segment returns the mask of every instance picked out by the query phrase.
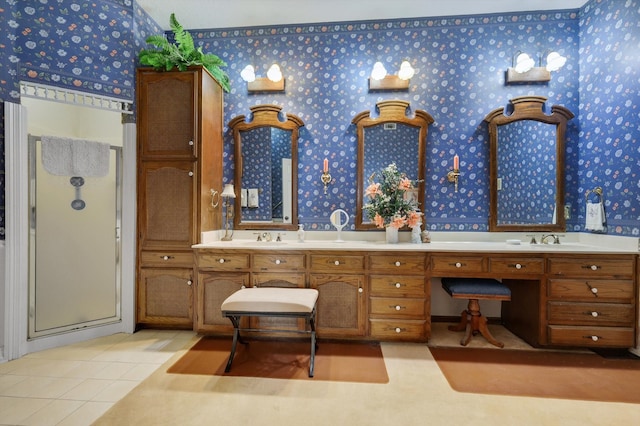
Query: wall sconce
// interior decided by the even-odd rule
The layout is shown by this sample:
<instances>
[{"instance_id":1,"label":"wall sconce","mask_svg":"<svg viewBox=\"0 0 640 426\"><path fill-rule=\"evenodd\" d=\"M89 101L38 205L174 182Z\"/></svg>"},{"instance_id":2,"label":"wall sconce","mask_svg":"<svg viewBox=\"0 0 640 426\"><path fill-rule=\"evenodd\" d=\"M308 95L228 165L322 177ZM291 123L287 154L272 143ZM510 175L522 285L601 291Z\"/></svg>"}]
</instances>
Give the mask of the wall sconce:
<instances>
[{"instance_id":1,"label":"wall sconce","mask_svg":"<svg viewBox=\"0 0 640 426\"><path fill-rule=\"evenodd\" d=\"M240 74L243 80L247 82L247 88L248 92L283 92L285 89L285 80L283 77L281 69L277 64L272 64L267 73L267 77L256 77L255 73L255 69L252 65L248 65L242 70Z\"/></svg>"},{"instance_id":2,"label":"wall sconce","mask_svg":"<svg viewBox=\"0 0 640 426\"><path fill-rule=\"evenodd\" d=\"M526 83L547 82L551 80L551 72L560 69L566 62L566 58L562 56L557 52L553 51L546 56L546 66L542 67L542 59L545 54L539 55L539 66L535 67L535 60L526 53L519 51L512 57L512 66L507 69L506 83Z\"/></svg>"},{"instance_id":3,"label":"wall sconce","mask_svg":"<svg viewBox=\"0 0 640 426\"><path fill-rule=\"evenodd\" d=\"M332 180L332 178L328 170L328 159L326 158L324 159L323 168L323 172L320 179L324 186L324 194L327 194L328 184L330 184Z\"/></svg>"},{"instance_id":4,"label":"wall sconce","mask_svg":"<svg viewBox=\"0 0 640 426\"><path fill-rule=\"evenodd\" d=\"M415 75L415 70L407 60L404 60L401 65L397 75L388 75L384 65L380 62L375 63L369 79L369 90L407 90L409 86L409 81Z\"/></svg>"},{"instance_id":5,"label":"wall sconce","mask_svg":"<svg viewBox=\"0 0 640 426\"><path fill-rule=\"evenodd\" d=\"M447 175L447 177L448 181L454 183L455 187L455 192L458 192L458 185L460 173L459 170L459 156L455 155L453 159L453 170L449 171Z\"/></svg>"},{"instance_id":6,"label":"wall sconce","mask_svg":"<svg viewBox=\"0 0 640 426\"><path fill-rule=\"evenodd\" d=\"M221 241L232 241L233 232L229 230L229 220L232 213L233 205L231 200L236 198L233 184L225 184L221 197L226 201L225 205L226 209L225 220L225 234Z\"/></svg>"}]
</instances>

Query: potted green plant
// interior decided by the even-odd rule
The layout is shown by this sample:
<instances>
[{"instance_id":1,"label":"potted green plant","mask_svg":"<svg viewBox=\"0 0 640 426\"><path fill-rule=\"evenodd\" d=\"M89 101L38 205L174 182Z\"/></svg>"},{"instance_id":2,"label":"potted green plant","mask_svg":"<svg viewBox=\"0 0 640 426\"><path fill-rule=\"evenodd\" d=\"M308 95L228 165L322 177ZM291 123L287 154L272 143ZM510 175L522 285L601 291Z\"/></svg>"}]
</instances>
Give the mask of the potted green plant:
<instances>
[{"instance_id":1,"label":"potted green plant","mask_svg":"<svg viewBox=\"0 0 640 426\"><path fill-rule=\"evenodd\" d=\"M196 48L191 34L185 30L177 20L173 12L170 17L170 27L173 32L175 43L170 43L164 35L151 35L146 40L147 43L156 47L158 49L143 49L139 54L139 60L142 65L150 66L159 71L169 71L175 69L185 71L188 67L196 65L202 66L207 69L226 92L229 92L230 86L229 77L223 69L227 64L218 57L217 55L203 52L201 46Z\"/></svg>"}]
</instances>

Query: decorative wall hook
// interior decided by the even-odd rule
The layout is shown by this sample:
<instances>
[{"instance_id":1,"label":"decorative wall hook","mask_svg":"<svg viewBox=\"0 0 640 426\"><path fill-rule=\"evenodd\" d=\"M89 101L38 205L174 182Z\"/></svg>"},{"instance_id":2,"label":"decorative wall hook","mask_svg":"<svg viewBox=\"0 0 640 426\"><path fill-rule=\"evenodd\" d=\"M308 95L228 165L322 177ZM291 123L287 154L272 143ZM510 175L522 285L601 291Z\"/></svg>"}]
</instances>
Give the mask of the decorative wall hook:
<instances>
[{"instance_id":1,"label":"decorative wall hook","mask_svg":"<svg viewBox=\"0 0 640 426\"><path fill-rule=\"evenodd\" d=\"M324 186L324 194L327 194L328 185L331 183L332 179L331 175L329 174L328 167L328 160L326 157L324 160L323 168L323 172L320 179Z\"/></svg>"},{"instance_id":2,"label":"decorative wall hook","mask_svg":"<svg viewBox=\"0 0 640 426\"><path fill-rule=\"evenodd\" d=\"M454 183L455 192L458 192L458 185L460 173L459 170L459 159L458 155L455 155L453 161L453 170L449 171L447 175L447 177L448 181Z\"/></svg>"}]
</instances>

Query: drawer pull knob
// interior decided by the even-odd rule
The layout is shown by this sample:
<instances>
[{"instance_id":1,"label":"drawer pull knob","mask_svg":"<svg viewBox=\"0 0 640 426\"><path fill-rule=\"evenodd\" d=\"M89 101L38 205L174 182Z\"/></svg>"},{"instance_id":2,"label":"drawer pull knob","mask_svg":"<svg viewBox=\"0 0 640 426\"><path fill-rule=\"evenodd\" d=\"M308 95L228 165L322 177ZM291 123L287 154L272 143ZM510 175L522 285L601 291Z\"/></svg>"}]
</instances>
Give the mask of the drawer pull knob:
<instances>
[{"instance_id":1,"label":"drawer pull knob","mask_svg":"<svg viewBox=\"0 0 640 426\"><path fill-rule=\"evenodd\" d=\"M595 335L594 335L592 336L591 337L592 341L597 342L599 339L599 337Z\"/></svg>"},{"instance_id":2,"label":"drawer pull knob","mask_svg":"<svg viewBox=\"0 0 640 426\"><path fill-rule=\"evenodd\" d=\"M395 327L395 332L397 333L401 333L402 329L401 331L401 328L397 327L396 329Z\"/></svg>"},{"instance_id":3,"label":"drawer pull knob","mask_svg":"<svg viewBox=\"0 0 640 426\"><path fill-rule=\"evenodd\" d=\"M400 305L396 305L395 308L396 311L400 311L402 309Z\"/></svg>"},{"instance_id":4,"label":"drawer pull knob","mask_svg":"<svg viewBox=\"0 0 640 426\"><path fill-rule=\"evenodd\" d=\"M164 255L166 256L162 256L162 259L166 261L167 260L169 260L174 257L172 256Z\"/></svg>"},{"instance_id":5,"label":"drawer pull knob","mask_svg":"<svg viewBox=\"0 0 640 426\"><path fill-rule=\"evenodd\" d=\"M592 317L598 317L599 313L598 315L598 312L594 311L592 312L591 313Z\"/></svg>"},{"instance_id":6,"label":"drawer pull knob","mask_svg":"<svg viewBox=\"0 0 640 426\"><path fill-rule=\"evenodd\" d=\"M594 287L592 289L591 287L591 291L593 294L597 294L598 292L598 288Z\"/></svg>"},{"instance_id":7,"label":"drawer pull knob","mask_svg":"<svg viewBox=\"0 0 640 426\"><path fill-rule=\"evenodd\" d=\"M358 292L361 293L363 293L363 288L359 287L361 288L358 288Z\"/></svg>"},{"instance_id":8,"label":"drawer pull knob","mask_svg":"<svg viewBox=\"0 0 640 426\"><path fill-rule=\"evenodd\" d=\"M590 268L591 270L596 271L598 268L598 266L596 265L591 265Z\"/></svg>"},{"instance_id":9,"label":"drawer pull knob","mask_svg":"<svg viewBox=\"0 0 640 426\"><path fill-rule=\"evenodd\" d=\"M225 259L223 258L221 258L218 260L220 264L221 264L225 263Z\"/></svg>"},{"instance_id":10,"label":"drawer pull knob","mask_svg":"<svg viewBox=\"0 0 640 426\"><path fill-rule=\"evenodd\" d=\"M340 261L339 260L335 260L337 261L334 261L334 265L339 266L340 265Z\"/></svg>"},{"instance_id":11,"label":"drawer pull knob","mask_svg":"<svg viewBox=\"0 0 640 426\"><path fill-rule=\"evenodd\" d=\"M401 288L401 283L397 282L396 284L395 282L395 287L397 288Z\"/></svg>"},{"instance_id":12,"label":"drawer pull knob","mask_svg":"<svg viewBox=\"0 0 640 426\"><path fill-rule=\"evenodd\" d=\"M188 286L191 286L192 284L192 280L188 280L187 283Z\"/></svg>"},{"instance_id":13,"label":"drawer pull knob","mask_svg":"<svg viewBox=\"0 0 640 426\"><path fill-rule=\"evenodd\" d=\"M460 262L456 262L458 263L455 263L455 267L458 268L462 267L462 264Z\"/></svg>"},{"instance_id":14,"label":"drawer pull knob","mask_svg":"<svg viewBox=\"0 0 640 426\"><path fill-rule=\"evenodd\" d=\"M400 265L401 267L401 262L400 261L396 261L395 264L395 266L399 267Z\"/></svg>"},{"instance_id":15,"label":"drawer pull knob","mask_svg":"<svg viewBox=\"0 0 640 426\"><path fill-rule=\"evenodd\" d=\"M515 268L519 270L520 269L522 268L522 265L518 263L516 265L515 263Z\"/></svg>"},{"instance_id":16,"label":"drawer pull knob","mask_svg":"<svg viewBox=\"0 0 640 426\"><path fill-rule=\"evenodd\" d=\"M275 262L276 265L280 265L281 263L282 262L278 259L276 259Z\"/></svg>"},{"instance_id":17,"label":"drawer pull knob","mask_svg":"<svg viewBox=\"0 0 640 426\"><path fill-rule=\"evenodd\" d=\"M192 171L189 171L188 174L188 176L192 177L194 174Z\"/></svg>"},{"instance_id":18,"label":"drawer pull knob","mask_svg":"<svg viewBox=\"0 0 640 426\"><path fill-rule=\"evenodd\" d=\"M191 139L188 143L189 146L193 146L194 144L194 143Z\"/></svg>"}]
</instances>

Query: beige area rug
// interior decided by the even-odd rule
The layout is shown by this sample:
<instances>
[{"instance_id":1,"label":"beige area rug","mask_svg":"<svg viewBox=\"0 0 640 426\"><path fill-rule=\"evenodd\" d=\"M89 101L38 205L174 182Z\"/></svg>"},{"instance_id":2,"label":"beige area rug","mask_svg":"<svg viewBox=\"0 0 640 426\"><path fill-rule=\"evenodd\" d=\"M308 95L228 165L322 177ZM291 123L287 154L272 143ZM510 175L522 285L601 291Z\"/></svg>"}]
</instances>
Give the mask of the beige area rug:
<instances>
[{"instance_id":1,"label":"beige area rug","mask_svg":"<svg viewBox=\"0 0 640 426\"><path fill-rule=\"evenodd\" d=\"M637 387L640 382L640 358L606 358L595 353L563 351L502 350L464 347L429 347L430 351L450 385L456 391L470 393L551 398L611 402L640 403L640 392Z\"/></svg>"},{"instance_id":2,"label":"beige area rug","mask_svg":"<svg viewBox=\"0 0 640 426\"><path fill-rule=\"evenodd\" d=\"M310 343L306 341L264 340L251 340L246 344L238 344L230 373L224 372L231 348L231 339L203 337L166 371L173 374L186 374L287 379L342 381L366 383L388 383L389 379L379 343L319 342L315 359L314 378L308 378L310 355Z\"/></svg>"}]
</instances>

